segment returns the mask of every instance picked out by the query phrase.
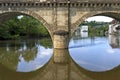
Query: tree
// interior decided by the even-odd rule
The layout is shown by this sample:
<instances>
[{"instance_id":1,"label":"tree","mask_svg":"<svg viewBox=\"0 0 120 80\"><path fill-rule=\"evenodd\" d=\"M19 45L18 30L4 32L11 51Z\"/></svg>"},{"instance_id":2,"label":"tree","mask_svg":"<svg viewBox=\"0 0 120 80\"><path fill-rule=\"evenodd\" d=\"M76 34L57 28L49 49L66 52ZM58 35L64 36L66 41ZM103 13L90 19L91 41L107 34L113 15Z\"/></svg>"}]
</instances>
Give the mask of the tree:
<instances>
[{"instance_id":1,"label":"tree","mask_svg":"<svg viewBox=\"0 0 120 80\"><path fill-rule=\"evenodd\" d=\"M7 21L3 24L1 25L0 30L0 39L15 39L20 37L21 36L29 36L30 37L34 35L34 36L38 37L42 37L49 36L49 34L47 30L43 25L43 24L34 18L29 16L23 16L22 18L18 18L18 16L17 16L15 17L14 17Z\"/></svg>"}]
</instances>

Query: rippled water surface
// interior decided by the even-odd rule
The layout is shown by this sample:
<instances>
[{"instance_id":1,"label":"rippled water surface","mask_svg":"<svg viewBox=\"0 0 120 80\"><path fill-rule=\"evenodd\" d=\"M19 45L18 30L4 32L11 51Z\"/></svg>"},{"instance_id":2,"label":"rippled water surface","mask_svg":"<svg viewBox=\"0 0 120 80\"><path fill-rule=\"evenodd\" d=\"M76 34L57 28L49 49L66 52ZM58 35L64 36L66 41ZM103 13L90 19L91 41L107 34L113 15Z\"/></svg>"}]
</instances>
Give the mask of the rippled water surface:
<instances>
[{"instance_id":1,"label":"rippled water surface","mask_svg":"<svg viewBox=\"0 0 120 80\"><path fill-rule=\"evenodd\" d=\"M78 36L72 38L70 42L69 48L70 54L74 61L78 64L79 64L80 67L82 67L87 70L92 71L99 72L111 70L116 67L119 66L120 62L120 49L119 40L120 42L119 38L114 38L116 37L109 35L111 36L105 37L90 37L82 38Z\"/></svg>"},{"instance_id":2,"label":"rippled water surface","mask_svg":"<svg viewBox=\"0 0 120 80\"><path fill-rule=\"evenodd\" d=\"M111 36L97 37L99 36L93 37L88 37L87 38L88 34L83 35L85 36L73 36L69 44L69 49L53 49L52 41L48 38L42 39L30 39L14 40L4 41L0 41L0 80L120 80L120 65L119 67L120 61L120 52L119 37L116 37L112 35Z\"/></svg>"},{"instance_id":3,"label":"rippled water surface","mask_svg":"<svg viewBox=\"0 0 120 80\"><path fill-rule=\"evenodd\" d=\"M51 40L47 38L48 39L29 39L17 40L1 41L0 42L0 63L6 67L15 71L20 72L28 72L36 70L42 67L48 62L51 57L53 53L52 44Z\"/></svg>"}]
</instances>

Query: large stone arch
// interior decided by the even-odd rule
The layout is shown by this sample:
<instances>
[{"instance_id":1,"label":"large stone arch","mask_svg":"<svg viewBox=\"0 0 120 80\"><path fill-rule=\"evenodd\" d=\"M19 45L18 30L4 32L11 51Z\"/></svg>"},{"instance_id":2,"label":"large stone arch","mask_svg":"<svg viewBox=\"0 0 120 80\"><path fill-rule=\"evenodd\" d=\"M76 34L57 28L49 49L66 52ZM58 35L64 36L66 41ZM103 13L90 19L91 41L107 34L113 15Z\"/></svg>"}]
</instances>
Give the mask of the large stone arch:
<instances>
[{"instance_id":1,"label":"large stone arch","mask_svg":"<svg viewBox=\"0 0 120 80\"><path fill-rule=\"evenodd\" d=\"M109 11L102 11L104 12L100 11L96 12L98 11L91 11L93 12L88 12L86 13L81 17L74 23L71 25L71 37L73 33L78 26L84 21L88 18L94 16L99 16L99 15L111 17L115 19L120 20L120 12L116 11L112 11L108 12Z\"/></svg>"},{"instance_id":2,"label":"large stone arch","mask_svg":"<svg viewBox=\"0 0 120 80\"><path fill-rule=\"evenodd\" d=\"M30 16L33 17L43 24L48 31L51 37L52 40L53 33L52 35L52 31L50 31L50 25L38 14L33 11L28 10L26 11L7 11L0 13L0 23L5 23L3 22L15 16L24 15Z\"/></svg>"}]
</instances>

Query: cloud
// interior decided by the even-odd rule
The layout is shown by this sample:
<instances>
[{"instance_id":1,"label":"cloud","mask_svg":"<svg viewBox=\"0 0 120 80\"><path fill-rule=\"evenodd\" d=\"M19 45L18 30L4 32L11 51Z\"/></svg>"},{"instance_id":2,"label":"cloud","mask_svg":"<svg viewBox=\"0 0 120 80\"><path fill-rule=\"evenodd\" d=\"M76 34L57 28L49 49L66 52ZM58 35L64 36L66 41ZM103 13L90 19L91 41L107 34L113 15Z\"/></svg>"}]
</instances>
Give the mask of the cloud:
<instances>
[{"instance_id":1,"label":"cloud","mask_svg":"<svg viewBox=\"0 0 120 80\"><path fill-rule=\"evenodd\" d=\"M107 53L114 54L116 52L112 49L107 49Z\"/></svg>"},{"instance_id":2,"label":"cloud","mask_svg":"<svg viewBox=\"0 0 120 80\"><path fill-rule=\"evenodd\" d=\"M51 49L45 49L47 50L39 51L38 53L39 55L38 56L42 58L45 58L43 57L48 56L52 54L53 52L53 50Z\"/></svg>"},{"instance_id":3,"label":"cloud","mask_svg":"<svg viewBox=\"0 0 120 80\"><path fill-rule=\"evenodd\" d=\"M86 19L86 21L90 21L103 22L110 22L114 19L109 17L103 16L94 16L92 17L88 17L90 18Z\"/></svg>"}]
</instances>

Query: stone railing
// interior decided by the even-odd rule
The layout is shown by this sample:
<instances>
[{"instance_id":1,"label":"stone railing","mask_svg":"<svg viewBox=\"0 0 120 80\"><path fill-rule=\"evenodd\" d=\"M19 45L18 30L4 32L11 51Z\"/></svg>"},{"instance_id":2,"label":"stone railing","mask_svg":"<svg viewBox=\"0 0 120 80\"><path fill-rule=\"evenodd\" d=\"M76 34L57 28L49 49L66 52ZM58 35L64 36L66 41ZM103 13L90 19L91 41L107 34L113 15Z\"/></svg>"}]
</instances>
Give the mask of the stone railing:
<instances>
[{"instance_id":1,"label":"stone railing","mask_svg":"<svg viewBox=\"0 0 120 80\"><path fill-rule=\"evenodd\" d=\"M81 1L83 0L79 1L80 0L72 1L63 1L62 3L62 0L61 1L59 0L60 1L49 0L45 1L47 0L10 0L12 1L8 0L0 0L0 7L69 7L67 6L72 7L74 7L87 8L85 7L89 8L104 7L119 7L120 5L120 0L118 3L117 1L111 2L106 2L100 1L102 2L98 1L87 1L89 0Z\"/></svg>"}]
</instances>

